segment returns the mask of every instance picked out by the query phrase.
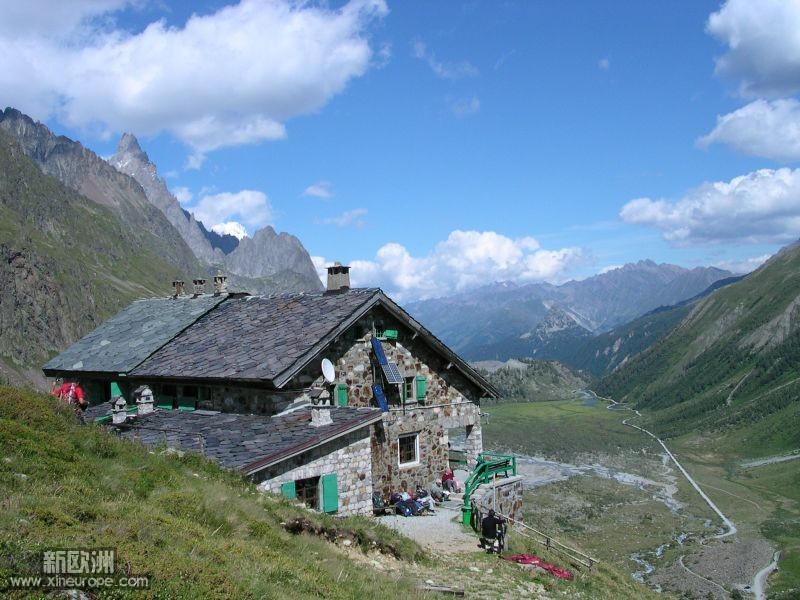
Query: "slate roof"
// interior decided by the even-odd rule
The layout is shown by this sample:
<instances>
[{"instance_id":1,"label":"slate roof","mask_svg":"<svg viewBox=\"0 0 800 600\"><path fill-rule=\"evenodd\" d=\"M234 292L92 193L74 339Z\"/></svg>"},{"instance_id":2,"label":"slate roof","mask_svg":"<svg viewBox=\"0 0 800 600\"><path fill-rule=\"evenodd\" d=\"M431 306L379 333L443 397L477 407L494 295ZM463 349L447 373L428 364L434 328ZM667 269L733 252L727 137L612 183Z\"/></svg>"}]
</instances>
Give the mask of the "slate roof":
<instances>
[{"instance_id":1,"label":"slate roof","mask_svg":"<svg viewBox=\"0 0 800 600\"><path fill-rule=\"evenodd\" d=\"M66 372L101 373L127 373L159 348L223 301L227 296L202 295L198 297L164 298L137 300L43 366L46 375L53 376Z\"/></svg>"},{"instance_id":2,"label":"slate roof","mask_svg":"<svg viewBox=\"0 0 800 600\"><path fill-rule=\"evenodd\" d=\"M229 300L200 319L194 326L180 334L133 370L132 375L138 377L167 377L273 381L285 371L298 363L307 364L303 358L322 350L325 343L347 328L351 319L363 313L382 293L379 289L365 288L335 294L317 293L265 296L252 296Z\"/></svg>"},{"instance_id":3,"label":"slate roof","mask_svg":"<svg viewBox=\"0 0 800 600\"><path fill-rule=\"evenodd\" d=\"M249 475L327 442L349 432L360 429L380 420L382 415L378 409L366 408L339 407L329 409L333 424L311 427L311 409L300 409L293 412L275 416L251 415L205 411L187 412L157 409L151 413L119 428L120 436L154 447L166 441L167 446L202 454L226 468L237 469ZM85 416L88 421L108 413L110 407L107 403L87 409Z\"/></svg>"}]
</instances>

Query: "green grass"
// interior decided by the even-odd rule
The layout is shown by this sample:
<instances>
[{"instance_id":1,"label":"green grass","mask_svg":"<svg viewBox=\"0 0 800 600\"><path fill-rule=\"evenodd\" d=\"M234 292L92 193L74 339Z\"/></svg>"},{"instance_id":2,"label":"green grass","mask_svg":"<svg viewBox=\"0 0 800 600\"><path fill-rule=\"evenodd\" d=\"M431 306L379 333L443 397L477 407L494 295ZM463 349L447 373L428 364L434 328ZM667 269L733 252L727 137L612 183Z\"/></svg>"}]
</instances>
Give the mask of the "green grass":
<instances>
[{"instance_id":1,"label":"green grass","mask_svg":"<svg viewBox=\"0 0 800 600\"><path fill-rule=\"evenodd\" d=\"M151 452L136 444L123 442L94 426L79 426L70 413L55 408L47 397L0 387L0 578L39 569L40 552L47 548L82 547L115 547L119 570L129 564L131 573L152 575L152 590L136 597L171 598L286 598L288 591L297 598L339 598L376 597L399 593L412 598L419 596L407 578L396 580L360 567L319 537L289 534L280 524L302 517L330 537L346 539L366 550L380 548L411 563L429 560L416 544L367 518L339 519L298 508L280 498L262 495L235 473L226 472L198 456Z\"/></svg>"},{"instance_id":2,"label":"green grass","mask_svg":"<svg viewBox=\"0 0 800 600\"><path fill-rule=\"evenodd\" d=\"M488 448L511 451L532 456L542 456L562 461L570 461L586 454L616 454L622 451L656 450L655 445L651 440L632 428L622 425L620 413L606 409L603 401L591 406L586 405L583 400L560 401L529 403L512 403L486 407L485 411L490 415L483 427L484 445Z\"/></svg>"}]
</instances>

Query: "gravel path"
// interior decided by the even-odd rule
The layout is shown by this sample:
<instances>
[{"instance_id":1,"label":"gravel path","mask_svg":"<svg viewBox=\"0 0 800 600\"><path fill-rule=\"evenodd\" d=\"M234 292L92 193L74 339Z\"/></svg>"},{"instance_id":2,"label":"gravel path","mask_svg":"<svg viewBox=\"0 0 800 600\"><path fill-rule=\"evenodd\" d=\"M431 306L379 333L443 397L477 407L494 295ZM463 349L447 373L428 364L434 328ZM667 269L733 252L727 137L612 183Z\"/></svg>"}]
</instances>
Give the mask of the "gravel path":
<instances>
[{"instance_id":1,"label":"gravel path","mask_svg":"<svg viewBox=\"0 0 800 600\"><path fill-rule=\"evenodd\" d=\"M431 515L413 517L405 517L398 515L384 516L378 517L380 523L392 528L415 541L435 554L461 554L471 552L477 552L478 537L460 524L461 514L461 504L457 499L437 505L435 513Z\"/></svg>"}]
</instances>

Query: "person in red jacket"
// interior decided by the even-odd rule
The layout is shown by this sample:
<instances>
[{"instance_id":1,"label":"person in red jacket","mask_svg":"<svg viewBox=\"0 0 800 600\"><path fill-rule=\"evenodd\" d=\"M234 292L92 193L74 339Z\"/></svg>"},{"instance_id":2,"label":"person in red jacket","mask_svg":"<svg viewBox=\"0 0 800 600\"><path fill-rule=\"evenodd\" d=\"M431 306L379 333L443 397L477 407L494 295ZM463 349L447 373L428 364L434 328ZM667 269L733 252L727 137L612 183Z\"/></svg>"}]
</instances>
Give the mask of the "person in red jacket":
<instances>
[{"instance_id":1,"label":"person in red jacket","mask_svg":"<svg viewBox=\"0 0 800 600\"><path fill-rule=\"evenodd\" d=\"M455 479L454 473L448 465L442 477L442 487L447 491L452 492L456 492L458 485Z\"/></svg>"},{"instance_id":2,"label":"person in red jacket","mask_svg":"<svg viewBox=\"0 0 800 600\"><path fill-rule=\"evenodd\" d=\"M80 382L64 382L59 386L56 381L52 394L57 397L69 405L73 405L76 412L80 413L88 407L88 401L85 399L83 390L80 386Z\"/></svg>"}]
</instances>

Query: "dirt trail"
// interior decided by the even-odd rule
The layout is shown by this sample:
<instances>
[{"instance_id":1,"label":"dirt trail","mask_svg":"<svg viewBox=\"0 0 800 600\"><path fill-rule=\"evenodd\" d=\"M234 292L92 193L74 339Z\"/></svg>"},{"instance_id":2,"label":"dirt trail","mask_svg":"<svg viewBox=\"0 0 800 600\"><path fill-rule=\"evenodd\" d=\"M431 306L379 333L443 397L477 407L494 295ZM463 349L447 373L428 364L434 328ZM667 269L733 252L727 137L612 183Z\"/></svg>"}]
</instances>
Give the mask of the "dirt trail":
<instances>
[{"instance_id":1,"label":"dirt trail","mask_svg":"<svg viewBox=\"0 0 800 600\"><path fill-rule=\"evenodd\" d=\"M462 554L477 551L478 536L461 526L458 521L461 517L461 502L457 499L453 499L448 502L440 504L436 507L435 514L426 516L410 517L395 515L381 517L379 522L391 528L416 541L422 546L437 555L443 555Z\"/></svg>"}]
</instances>

